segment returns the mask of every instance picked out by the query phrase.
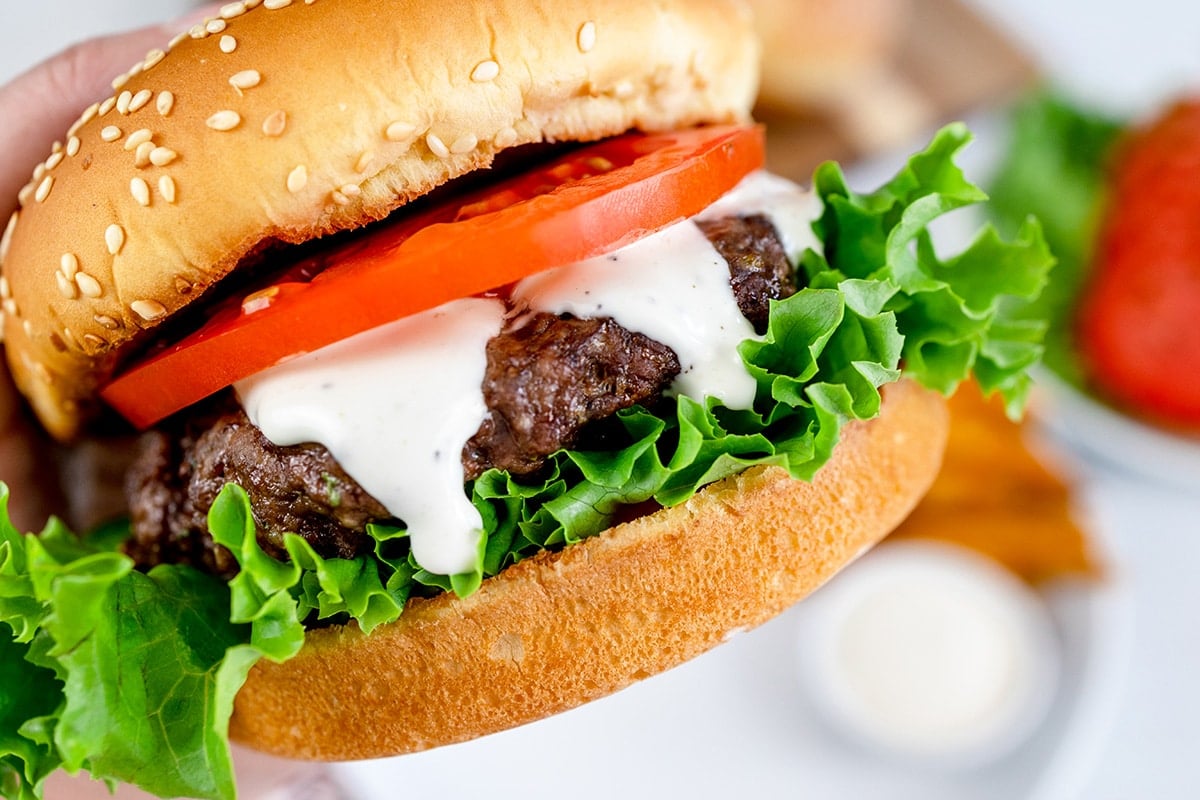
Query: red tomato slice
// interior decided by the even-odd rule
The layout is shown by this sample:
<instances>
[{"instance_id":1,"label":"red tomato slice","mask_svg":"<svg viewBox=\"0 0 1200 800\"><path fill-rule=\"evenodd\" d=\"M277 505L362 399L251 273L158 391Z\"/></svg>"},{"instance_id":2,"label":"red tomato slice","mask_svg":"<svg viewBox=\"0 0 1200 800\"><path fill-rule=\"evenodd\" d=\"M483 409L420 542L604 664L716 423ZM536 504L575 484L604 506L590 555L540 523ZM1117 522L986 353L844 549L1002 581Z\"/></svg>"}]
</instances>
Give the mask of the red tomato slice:
<instances>
[{"instance_id":1,"label":"red tomato slice","mask_svg":"<svg viewBox=\"0 0 1200 800\"><path fill-rule=\"evenodd\" d=\"M280 282L246 297L240 305L219 309L200 330L142 362L131 366L100 391L103 398L132 423L142 429L245 377L286 360L391 321L460 298L502 287L530 274L608 252L703 210L764 161L763 132L758 126L718 126L661 134L630 134L578 149L534 170L400 218L306 261Z\"/></svg>"},{"instance_id":2,"label":"red tomato slice","mask_svg":"<svg viewBox=\"0 0 1200 800\"><path fill-rule=\"evenodd\" d=\"M1109 398L1159 422L1200 429L1200 100L1178 104L1125 142L1110 180L1110 203L1098 241L1091 283L1081 301L1079 316L1079 348L1093 383Z\"/></svg>"}]
</instances>

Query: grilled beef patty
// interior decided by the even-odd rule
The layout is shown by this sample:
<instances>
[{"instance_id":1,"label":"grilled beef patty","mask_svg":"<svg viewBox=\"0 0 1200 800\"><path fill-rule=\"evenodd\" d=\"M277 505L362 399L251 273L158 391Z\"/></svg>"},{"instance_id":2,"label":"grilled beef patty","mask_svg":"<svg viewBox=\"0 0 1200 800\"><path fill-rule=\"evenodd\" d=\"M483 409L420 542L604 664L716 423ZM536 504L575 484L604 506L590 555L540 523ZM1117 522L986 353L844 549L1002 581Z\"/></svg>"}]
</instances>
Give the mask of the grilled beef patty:
<instances>
[{"instance_id":1,"label":"grilled beef patty","mask_svg":"<svg viewBox=\"0 0 1200 800\"><path fill-rule=\"evenodd\" d=\"M189 563L216 574L233 575L236 561L207 534L206 514L225 483L236 482L248 493L262 547L273 556L284 557L283 532L298 533L324 557L352 557L371 545L366 523L391 521L387 510L349 477L324 447L315 443L280 448L267 440L227 393L203 411L142 436L126 485L134 532L125 549L143 567L161 563ZM472 480L494 466L522 476L538 471L550 454L575 443L586 425L628 407L655 402L680 372L679 360L670 348L607 318L589 320L537 312L489 341L483 392L490 414L462 451L465 480ZM766 329L769 301L795 293L793 273L774 227L765 216L726 217L698 224L730 267L731 281L740 311L761 332Z\"/></svg>"}]
</instances>

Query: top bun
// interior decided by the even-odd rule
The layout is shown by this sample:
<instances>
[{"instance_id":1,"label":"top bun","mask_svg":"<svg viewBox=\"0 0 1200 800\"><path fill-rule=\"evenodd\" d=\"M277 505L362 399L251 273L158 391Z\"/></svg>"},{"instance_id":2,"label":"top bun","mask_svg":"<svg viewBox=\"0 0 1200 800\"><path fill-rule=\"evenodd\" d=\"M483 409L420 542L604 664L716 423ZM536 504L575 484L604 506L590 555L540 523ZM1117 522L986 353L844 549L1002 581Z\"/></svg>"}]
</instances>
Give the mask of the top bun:
<instances>
[{"instance_id":1,"label":"top bun","mask_svg":"<svg viewBox=\"0 0 1200 800\"><path fill-rule=\"evenodd\" d=\"M75 436L95 405L94 392L116 367L116 352L201 295L247 256L272 241L299 242L376 220L440 184L487 165L504 149L535 142L594 140L632 129L659 130L747 119L757 86L758 49L749 12L735 0L612 1L460 0L247 0L222 7L219 17L194 27L114 81L116 95L87 109L35 173L0 241L0 287L8 358L17 383L50 433L63 440Z\"/></svg>"}]
</instances>

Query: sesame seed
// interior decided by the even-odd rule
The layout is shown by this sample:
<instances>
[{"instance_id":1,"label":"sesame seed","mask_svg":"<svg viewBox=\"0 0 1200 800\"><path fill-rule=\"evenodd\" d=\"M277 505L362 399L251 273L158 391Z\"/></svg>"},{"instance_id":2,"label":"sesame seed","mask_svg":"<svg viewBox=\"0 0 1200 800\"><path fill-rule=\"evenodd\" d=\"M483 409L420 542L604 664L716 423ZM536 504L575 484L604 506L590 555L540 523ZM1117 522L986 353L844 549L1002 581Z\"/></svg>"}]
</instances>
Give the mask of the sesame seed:
<instances>
[{"instance_id":1,"label":"sesame seed","mask_svg":"<svg viewBox=\"0 0 1200 800\"><path fill-rule=\"evenodd\" d=\"M207 20L204 24L204 29L207 34L215 34L220 33L226 29L227 25L226 21L223 19L218 18Z\"/></svg>"},{"instance_id":2,"label":"sesame seed","mask_svg":"<svg viewBox=\"0 0 1200 800\"><path fill-rule=\"evenodd\" d=\"M52 332L49 337L49 339L53 347L59 352L66 352L67 346L62 337L58 333Z\"/></svg>"},{"instance_id":3,"label":"sesame seed","mask_svg":"<svg viewBox=\"0 0 1200 800\"><path fill-rule=\"evenodd\" d=\"M135 155L135 167L140 169L148 166L151 162L151 154L156 148L153 142L147 141L141 143L137 148Z\"/></svg>"},{"instance_id":4,"label":"sesame seed","mask_svg":"<svg viewBox=\"0 0 1200 800\"><path fill-rule=\"evenodd\" d=\"M70 157L77 155L81 146L81 140L76 136L72 135L68 140L65 152Z\"/></svg>"},{"instance_id":5,"label":"sesame seed","mask_svg":"<svg viewBox=\"0 0 1200 800\"><path fill-rule=\"evenodd\" d=\"M454 140L449 149L451 153L458 154L466 153L475 149L478 143L477 137L472 134L465 134Z\"/></svg>"},{"instance_id":6,"label":"sesame seed","mask_svg":"<svg viewBox=\"0 0 1200 800\"><path fill-rule=\"evenodd\" d=\"M446 158L450 155L450 151L442 139L435 134L429 133L426 137L426 143L430 151L440 158Z\"/></svg>"},{"instance_id":7,"label":"sesame seed","mask_svg":"<svg viewBox=\"0 0 1200 800\"><path fill-rule=\"evenodd\" d=\"M23 330L25 334L28 338L33 338L33 328L31 320L25 319L22 324ZM43 365L43 370L45 369Z\"/></svg>"},{"instance_id":8,"label":"sesame seed","mask_svg":"<svg viewBox=\"0 0 1200 800\"><path fill-rule=\"evenodd\" d=\"M119 225L114 223L109 225L105 231L105 240L108 251L111 255L118 255L122 249L125 242L126 237L124 229Z\"/></svg>"},{"instance_id":9,"label":"sesame seed","mask_svg":"<svg viewBox=\"0 0 1200 800\"><path fill-rule=\"evenodd\" d=\"M122 132L120 128L116 126L107 126L101 130L100 135L101 139L106 142L113 142L120 138L122 134Z\"/></svg>"},{"instance_id":10,"label":"sesame seed","mask_svg":"<svg viewBox=\"0 0 1200 800\"><path fill-rule=\"evenodd\" d=\"M54 384L54 374L42 363L38 363L34 365L34 372L40 381L46 384ZM27 319L25 323L25 331L26 335L32 338L32 326Z\"/></svg>"},{"instance_id":11,"label":"sesame seed","mask_svg":"<svg viewBox=\"0 0 1200 800\"><path fill-rule=\"evenodd\" d=\"M262 125L262 131L266 136L275 137L282 135L286 127L287 119L286 111L278 110L268 116L264 121Z\"/></svg>"},{"instance_id":12,"label":"sesame seed","mask_svg":"<svg viewBox=\"0 0 1200 800\"><path fill-rule=\"evenodd\" d=\"M13 211L9 218L3 233L0 237L0 262L4 261L10 247L14 231L19 218L19 211ZM7 291L0 291L0 296L7 296ZM7 288L6 280L3 288ZM0 276L0 280L4 280L3 276Z\"/></svg>"},{"instance_id":13,"label":"sesame seed","mask_svg":"<svg viewBox=\"0 0 1200 800\"><path fill-rule=\"evenodd\" d=\"M107 346L107 341L103 338L95 334L89 333L84 335L83 339L85 344L90 346L93 349L101 349Z\"/></svg>"},{"instance_id":14,"label":"sesame seed","mask_svg":"<svg viewBox=\"0 0 1200 800\"><path fill-rule=\"evenodd\" d=\"M194 287L194 284L183 276L177 275L175 278L175 287L178 293L186 295L190 293Z\"/></svg>"},{"instance_id":15,"label":"sesame seed","mask_svg":"<svg viewBox=\"0 0 1200 800\"><path fill-rule=\"evenodd\" d=\"M165 50L156 48L149 51L146 55L142 65L143 71L151 69L161 61L165 56Z\"/></svg>"},{"instance_id":16,"label":"sesame seed","mask_svg":"<svg viewBox=\"0 0 1200 800\"><path fill-rule=\"evenodd\" d=\"M102 296L103 292L102 286L96 278L84 272L80 272L75 277L75 282L84 296L94 299Z\"/></svg>"},{"instance_id":17,"label":"sesame seed","mask_svg":"<svg viewBox=\"0 0 1200 800\"><path fill-rule=\"evenodd\" d=\"M110 84L114 91L117 91L123 88L127 83L131 76L131 73L126 72L113 79Z\"/></svg>"},{"instance_id":18,"label":"sesame seed","mask_svg":"<svg viewBox=\"0 0 1200 800\"><path fill-rule=\"evenodd\" d=\"M145 180L139 177L136 177L130 180L130 191L135 200L143 207L149 206L151 199L149 186Z\"/></svg>"},{"instance_id":19,"label":"sesame seed","mask_svg":"<svg viewBox=\"0 0 1200 800\"><path fill-rule=\"evenodd\" d=\"M171 112L173 108L175 99L173 93L169 91L161 91L156 98L156 108L159 114L164 117L168 116Z\"/></svg>"},{"instance_id":20,"label":"sesame seed","mask_svg":"<svg viewBox=\"0 0 1200 800\"><path fill-rule=\"evenodd\" d=\"M240 2L233 2L220 7L219 14L222 19L228 20L242 15L246 10L244 3Z\"/></svg>"},{"instance_id":21,"label":"sesame seed","mask_svg":"<svg viewBox=\"0 0 1200 800\"><path fill-rule=\"evenodd\" d=\"M499 64L493 60L485 60L476 65L470 75L472 81L479 82L489 82L498 77L500 70Z\"/></svg>"},{"instance_id":22,"label":"sesame seed","mask_svg":"<svg viewBox=\"0 0 1200 800\"><path fill-rule=\"evenodd\" d=\"M51 152L52 154L61 152L63 148L62 142L56 139L51 146Z\"/></svg>"},{"instance_id":23,"label":"sesame seed","mask_svg":"<svg viewBox=\"0 0 1200 800\"><path fill-rule=\"evenodd\" d=\"M25 207L32 201L35 188L34 184L28 182L18 193L18 201L19 207Z\"/></svg>"},{"instance_id":24,"label":"sesame seed","mask_svg":"<svg viewBox=\"0 0 1200 800\"><path fill-rule=\"evenodd\" d=\"M357 173L361 174L367 171L374 159L374 154L369 151L364 151L360 156L357 161L354 168Z\"/></svg>"},{"instance_id":25,"label":"sesame seed","mask_svg":"<svg viewBox=\"0 0 1200 800\"><path fill-rule=\"evenodd\" d=\"M348 197L356 197L361 195L361 188L356 184L344 184L339 189L340 192Z\"/></svg>"},{"instance_id":26,"label":"sesame seed","mask_svg":"<svg viewBox=\"0 0 1200 800\"><path fill-rule=\"evenodd\" d=\"M241 121L240 115L236 112L231 110L223 110L215 113L206 120L206 125L213 130L222 131L229 131L237 127Z\"/></svg>"},{"instance_id":27,"label":"sesame seed","mask_svg":"<svg viewBox=\"0 0 1200 800\"><path fill-rule=\"evenodd\" d=\"M35 182L41 181L46 174L47 170L46 162L39 162L35 167L32 174L32 181Z\"/></svg>"},{"instance_id":28,"label":"sesame seed","mask_svg":"<svg viewBox=\"0 0 1200 800\"><path fill-rule=\"evenodd\" d=\"M78 258L72 253L64 253L60 259L60 268L63 275L68 279L73 279L78 272L79 266Z\"/></svg>"},{"instance_id":29,"label":"sesame seed","mask_svg":"<svg viewBox=\"0 0 1200 800\"><path fill-rule=\"evenodd\" d=\"M498 132L495 136L493 140L494 145L498 148L506 148L512 145L517 141L518 135L516 130L511 127L506 127Z\"/></svg>"},{"instance_id":30,"label":"sesame seed","mask_svg":"<svg viewBox=\"0 0 1200 800\"><path fill-rule=\"evenodd\" d=\"M60 271L55 271L55 277L60 293L65 299L72 300L76 299L77 295L77 290L75 284Z\"/></svg>"},{"instance_id":31,"label":"sesame seed","mask_svg":"<svg viewBox=\"0 0 1200 800\"><path fill-rule=\"evenodd\" d=\"M148 89L142 89L133 96L129 106L129 113L136 112L146 105L154 94Z\"/></svg>"},{"instance_id":32,"label":"sesame seed","mask_svg":"<svg viewBox=\"0 0 1200 800\"><path fill-rule=\"evenodd\" d=\"M292 0L264 0L263 7L269 10L274 10L284 8L291 5Z\"/></svg>"},{"instance_id":33,"label":"sesame seed","mask_svg":"<svg viewBox=\"0 0 1200 800\"><path fill-rule=\"evenodd\" d=\"M194 39L203 39L207 37L208 32L204 23L196 23L189 31L189 36Z\"/></svg>"},{"instance_id":34,"label":"sesame seed","mask_svg":"<svg viewBox=\"0 0 1200 800\"><path fill-rule=\"evenodd\" d=\"M130 304L131 310L144 320L149 321L162 317L167 313L166 308L160 302L153 300L137 300Z\"/></svg>"},{"instance_id":35,"label":"sesame seed","mask_svg":"<svg viewBox=\"0 0 1200 800\"><path fill-rule=\"evenodd\" d=\"M139 145L150 142L153 137L153 133L148 129L143 128L135 131L128 136L124 144L125 151L133 151L137 149Z\"/></svg>"},{"instance_id":36,"label":"sesame seed","mask_svg":"<svg viewBox=\"0 0 1200 800\"><path fill-rule=\"evenodd\" d=\"M594 22L590 20L582 24L577 33L577 38L576 42L579 50L583 53L588 53L593 49L596 43L596 26Z\"/></svg>"},{"instance_id":37,"label":"sesame seed","mask_svg":"<svg viewBox=\"0 0 1200 800\"><path fill-rule=\"evenodd\" d=\"M247 10L253 9L261 4L262 0L242 0Z\"/></svg>"},{"instance_id":38,"label":"sesame seed","mask_svg":"<svg viewBox=\"0 0 1200 800\"><path fill-rule=\"evenodd\" d=\"M77 124L80 126L89 122L98 114L100 107L100 102L95 102L86 109L81 115Z\"/></svg>"},{"instance_id":39,"label":"sesame seed","mask_svg":"<svg viewBox=\"0 0 1200 800\"><path fill-rule=\"evenodd\" d=\"M42 180L38 186L34 194L34 199L40 203L45 201L48 197L54 185L54 177L47 175Z\"/></svg>"},{"instance_id":40,"label":"sesame seed","mask_svg":"<svg viewBox=\"0 0 1200 800\"><path fill-rule=\"evenodd\" d=\"M337 190L333 190L330 195L331 199L335 204L343 206L351 204L350 198L343 193Z\"/></svg>"},{"instance_id":41,"label":"sesame seed","mask_svg":"<svg viewBox=\"0 0 1200 800\"><path fill-rule=\"evenodd\" d=\"M229 54L235 51L237 47L237 39L231 35L224 34L219 41L219 47L222 52L226 54Z\"/></svg>"},{"instance_id":42,"label":"sesame seed","mask_svg":"<svg viewBox=\"0 0 1200 800\"><path fill-rule=\"evenodd\" d=\"M51 154L47 159L45 163L45 168L48 170L53 170L62 161L65 155L61 150Z\"/></svg>"},{"instance_id":43,"label":"sesame seed","mask_svg":"<svg viewBox=\"0 0 1200 800\"><path fill-rule=\"evenodd\" d=\"M134 97L131 92L127 90L123 90L117 97L116 104L116 110L123 115L130 113L130 106Z\"/></svg>"},{"instance_id":44,"label":"sesame seed","mask_svg":"<svg viewBox=\"0 0 1200 800\"><path fill-rule=\"evenodd\" d=\"M116 97L112 96L101 102L98 108L98 115L103 116L107 114L114 108L117 101Z\"/></svg>"},{"instance_id":45,"label":"sesame seed","mask_svg":"<svg viewBox=\"0 0 1200 800\"><path fill-rule=\"evenodd\" d=\"M635 93L636 89L632 81L624 79L617 83L613 90L614 95L619 99L625 99L630 97Z\"/></svg>"},{"instance_id":46,"label":"sesame seed","mask_svg":"<svg viewBox=\"0 0 1200 800\"><path fill-rule=\"evenodd\" d=\"M169 164L177 158L177 153L173 150L164 146L154 147L150 152L148 156L149 160L153 165L161 167Z\"/></svg>"},{"instance_id":47,"label":"sesame seed","mask_svg":"<svg viewBox=\"0 0 1200 800\"><path fill-rule=\"evenodd\" d=\"M260 84L262 79L260 73L256 70L251 69L238 72L229 78L229 82L235 89L242 90L252 88Z\"/></svg>"},{"instance_id":48,"label":"sesame seed","mask_svg":"<svg viewBox=\"0 0 1200 800\"><path fill-rule=\"evenodd\" d=\"M304 189L307 184L308 178L307 168L303 165L299 165L292 170L287 177L286 184L287 188L290 193L297 193Z\"/></svg>"},{"instance_id":49,"label":"sesame seed","mask_svg":"<svg viewBox=\"0 0 1200 800\"><path fill-rule=\"evenodd\" d=\"M187 39L189 35L189 31L182 31L174 36L168 43L166 50L174 50L183 40Z\"/></svg>"},{"instance_id":50,"label":"sesame seed","mask_svg":"<svg viewBox=\"0 0 1200 800\"><path fill-rule=\"evenodd\" d=\"M11 298L11 291L6 276L0 275L0 298L5 300Z\"/></svg>"},{"instance_id":51,"label":"sesame seed","mask_svg":"<svg viewBox=\"0 0 1200 800\"><path fill-rule=\"evenodd\" d=\"M93 320L103 327L110 330L115 330L120 327L120 323L113 317L106 315L96 315Z\"/></svg>"},{"instance_id":52,"label":"sesame seed","mask_svg":"<svg viewBox=\"0 0 1200 800\"><path fill-rule=\"evenodd\" d=\"M397 142L403 142L409 140L415 132L417 128L413 125L402 121L394 121L385 128L385 137L388 141Z\"/></svg>"},{"instance_id":53,"label":"sesame seed","mask_svg":"<svg viewBox=\"0 0 1200 800\"><path fill-rule=\"evenodd\" d=\"M2 306L4 311L8 316L15 317L19 316L19 310L14 300L10 297L4 299Z\"/></svg>"},{"instance_id":54,"label":"sesame seed","mask_svg":"<svg viewBox=\"0 0 1200 800\"><path fill-rule=\"evenodd\" d=\"M160 193L168 203L174 204L176 199L176 185L172 177L168 175L163 175L159 178L158 185Z\"/></svg>"}]
</instances>

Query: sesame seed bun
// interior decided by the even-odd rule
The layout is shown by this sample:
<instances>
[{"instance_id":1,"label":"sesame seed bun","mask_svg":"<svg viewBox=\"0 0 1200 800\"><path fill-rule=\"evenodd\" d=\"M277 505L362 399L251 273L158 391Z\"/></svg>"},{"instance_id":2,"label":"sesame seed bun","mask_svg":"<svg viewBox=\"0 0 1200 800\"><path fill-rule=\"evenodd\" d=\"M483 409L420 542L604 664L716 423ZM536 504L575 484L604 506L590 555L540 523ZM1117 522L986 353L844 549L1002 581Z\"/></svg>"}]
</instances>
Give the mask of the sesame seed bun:
<instances>
[{"instance_id":1,"label":"sesame seed bun","mask_svg":"<svg viewBox=\"0 0 1200 800\"><path fill-rule=\"evenodd\" d=\"M755 468L705 488L684 504L626 523L565 550L526 560L487 580L479 591L464 600L448 595L410 602L400 620L366 636L352 626L310 631L300 655L284 664L258 663L237 697L230 731L233 738L260 749L289 757L330 760L368 758L417 751L507 729L580 705L672 667L773 616L804 597L893 529L913 508L938 472L948 430L948 412L941 396L906 380L885 388L882 414L873 421L848 425L833 457L811 483L794 480L779 468Z\"/></svg>"},{"instance_id":2,"label":"sesame seed bun","mask_svg":"<svg viewBox=\"0 0 1200 800\"><path fill-rule=\"evenodd\" d=\"M197 298L257 249L272 241L298 242L372 221L449 180L488 165L499 151L532 142L597 139L631 129L655 130L745 119L755 94L758 51L750 16L739 2L676 0L615 2L495 0L484 7L469 0L443 0L439 3L368 0L231 3L218 18L187 31L116 80L114 95L87 109L36 171L0 241L2 325L12 374L46 428L59 439L73 438L94 409L96 390L116 367L120 352Z\"/></svg>"}]
</instances>

